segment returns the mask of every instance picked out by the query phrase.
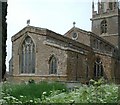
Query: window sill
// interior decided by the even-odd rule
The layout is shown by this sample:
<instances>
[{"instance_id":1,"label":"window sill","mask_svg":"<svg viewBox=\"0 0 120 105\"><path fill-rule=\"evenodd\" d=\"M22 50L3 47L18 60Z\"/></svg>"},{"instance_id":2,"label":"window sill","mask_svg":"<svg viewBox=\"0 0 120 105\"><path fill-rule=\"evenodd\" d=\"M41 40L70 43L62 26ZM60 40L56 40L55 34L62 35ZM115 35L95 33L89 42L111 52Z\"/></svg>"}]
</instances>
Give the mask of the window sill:
<instances>
[{"instance_id":1,"label":"window sill","mask_svg":"<svg viewBox=\"0 0 120 105\"><path fill-rule=\"evenodd\" d=\"M24 75L24 73L22 74L21 72L20 76L30 76L35 75L35 73L29 74L25 73Z\"/></svg>"}]
</instances>

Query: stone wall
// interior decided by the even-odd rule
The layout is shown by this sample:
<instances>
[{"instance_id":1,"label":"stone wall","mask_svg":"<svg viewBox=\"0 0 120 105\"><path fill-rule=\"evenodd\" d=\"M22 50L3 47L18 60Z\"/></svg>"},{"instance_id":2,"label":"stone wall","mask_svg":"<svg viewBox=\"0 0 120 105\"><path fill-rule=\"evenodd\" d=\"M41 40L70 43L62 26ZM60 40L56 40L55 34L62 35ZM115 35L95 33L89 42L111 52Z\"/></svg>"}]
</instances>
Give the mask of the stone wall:
<instances>
[{"instance_id":1,"label":"stone wall","mask_svg":"<svg viewBox=\"0 0 120 105\"><path fill-rule=\"evenodd\" d=\"M66 78L67 61L67 55L65 49L64 51L64 46L61 46L62 42L61 44L60 41L55 40L57 39L47 37L41 32L38 33L40 34L28 32L27 33L23 30L20 34L21 34L19 38L20 39L14 40L16 39L12 39L12 52L13 50L12 56L13 56L11 61L13 62L13 67L12 69L13 77L16 81L19 77L20 80L27 80L29 79L31 74L21 74L20 71L20 52L22 43L27 35L31 37L35 45L35 74L34 74L30 77L33 78L36 80L36 78L45 78L47 79L48 77L52 79L56 78L57 76L58 80L60 78ZM49 60L52 55L56 55L55 56L57 59L57 74L49 74ZM58 44L55 43L57 42ZM57 45L60 44L59 46ZM33 30L34 32L34 29Z\"/></svg>"},{"instance_id":2,"label":"stone wall","mask_svg":"<svg viewBox=\"0 0 120 105\"><path fill-rule=\"evenodd\" d=\"M116 70L118 73L119 69L119 67L116 59L112 52L109 52L105 47L102 51L100 47L94 48L84 45L84 44L64 36L58 34L49 30L28 26L22 30L12 37L12 58L10 62L13 67L11 65L12 70L11 72L12 74L9 80L14 81L28 81L29 79L33 79L37 81L46 80L66 81L79 81L82 83L88 83L89 79L94 79L94 64L98 56L101 60L103 65L104 73L104 77L109 81L113 81L115 82L116 75ZM26 36L30 36L32 39L35 45L35 74L21 74L20 71L20 59L21 47L23 42L26 37ZM57 74L49 74L49 60L52 55L54 55L57 59ZM95 37L93 38L99 39L96 36L88 33L91 37L91 38ZM90 45L92 44L91 39L89 39L90 41ZM108 43L104 41L104 43L108 44L110 43ZM102 41L101 38L98 40ZM113 47L111 44L109 45Z\"/></svg>"}]
</instances>

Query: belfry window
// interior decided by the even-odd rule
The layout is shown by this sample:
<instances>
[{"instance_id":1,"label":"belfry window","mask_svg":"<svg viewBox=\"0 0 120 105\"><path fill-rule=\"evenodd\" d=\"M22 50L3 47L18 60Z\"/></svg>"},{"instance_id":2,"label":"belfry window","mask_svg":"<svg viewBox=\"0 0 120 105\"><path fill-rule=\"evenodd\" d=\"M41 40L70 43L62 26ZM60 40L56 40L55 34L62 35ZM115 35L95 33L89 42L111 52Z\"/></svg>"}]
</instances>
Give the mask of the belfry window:
<instances>
[{"instance_id":1,"label":"belfry window","mask_svg":"<svg viewBox=\"0 0 120 105\"><path fill-rule=\"evenodd\" d=\"M22 45L22 49L20 57L20 64L21 62L20 66L21 64L20 68L21 66L20 71L21 69L20 73L27 74L25 73L32 74L30 73L35 73L35 46L32 40L28 35L23 42Z\"/></svg>"},{"instance_id":2,"label":"belfry window","mask_svg":"<svg viewBox=\"0 0 120 105\"><path fill-rule=\"evenodd\" d=\"M53 54L50 58L49 63L49 74L57 74L57 60L55 56Z\"/></svg>"},{"instance_id":3,"label":"belfry window","mask_svg":"<svg viewBox=\"0 0 120 105\"><path fill-rule=\"evenodd\" d=\"M101 23L101 35L103 33L107 33L107 21L105 20L104 19Z\"/></svg>"},{"instance_id":4,"label":"belfry window","mask_svg":"<svg viewBox=\"0 0 120 105\"><path fill-rule=\"evenodd\" d=\"M94 77L97 78L104 76L103 75L103 66L101 60L100 62L100 58L97 58L94 64Z\"/></svg>"},{"instance_id":5,"label":"belfry window","mask_svg":"<svg viewBox=\"0 0 120 105\"><path fill-rule=\"evenodd\" d=\"M113 2L109 2L109 9L112 10L113 10Z\"/></svg>"}]
</instances>

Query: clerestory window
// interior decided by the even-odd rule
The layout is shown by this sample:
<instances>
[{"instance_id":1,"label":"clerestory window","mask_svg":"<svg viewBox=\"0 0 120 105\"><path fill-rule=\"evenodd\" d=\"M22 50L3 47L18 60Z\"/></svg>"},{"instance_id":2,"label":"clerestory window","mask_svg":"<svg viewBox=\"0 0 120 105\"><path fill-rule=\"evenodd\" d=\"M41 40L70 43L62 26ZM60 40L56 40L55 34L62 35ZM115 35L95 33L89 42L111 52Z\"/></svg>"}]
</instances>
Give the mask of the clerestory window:
<instances>
[{"instance_id":1,"label":"clerestory window","mask_svg":"<svg viewBox=\"0 0 120 105\"><path fill-rule=\"evenodd\" d=\"M20 62L21 63L20 66L21 64L20 68L21 66L20 71L21 69L20 73L27 74L35 73L35 46L32 40L28 35L23 42L22 45L22 49L20 57Z\"/></svg>"}]
</instances>

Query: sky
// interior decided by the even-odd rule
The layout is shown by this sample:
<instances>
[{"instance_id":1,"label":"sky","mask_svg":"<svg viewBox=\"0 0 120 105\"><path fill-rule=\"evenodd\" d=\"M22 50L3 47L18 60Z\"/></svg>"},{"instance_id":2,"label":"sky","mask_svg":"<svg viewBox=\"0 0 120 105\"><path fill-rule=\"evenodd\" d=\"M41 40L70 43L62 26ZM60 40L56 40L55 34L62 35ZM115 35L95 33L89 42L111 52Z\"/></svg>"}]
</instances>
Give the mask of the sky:
<instances>
[{"instance_id":1,"label":"sky","mask_svg":"<svg viewBox=\"0 0 120 105\"><path fill-rule=\"evenodd\" d=\"M76 22L76 27L89 31L91 30L91 23L90 19L92 16L92 7L91 9L92 4L92 0L8 0L7 21L7 56L6 60L7 72L9 69L9 63L8 63L11 58L12 52L12 46L11 37L26 26L27 26L27 20L30 19L30 25L33 26L50 29L51 30L62 35L67 32L67 31L73 27L73 22Z\"/></svg>"}]
</instances>

